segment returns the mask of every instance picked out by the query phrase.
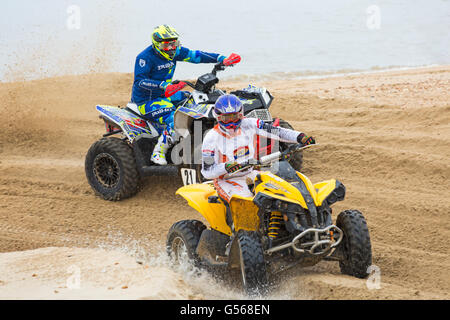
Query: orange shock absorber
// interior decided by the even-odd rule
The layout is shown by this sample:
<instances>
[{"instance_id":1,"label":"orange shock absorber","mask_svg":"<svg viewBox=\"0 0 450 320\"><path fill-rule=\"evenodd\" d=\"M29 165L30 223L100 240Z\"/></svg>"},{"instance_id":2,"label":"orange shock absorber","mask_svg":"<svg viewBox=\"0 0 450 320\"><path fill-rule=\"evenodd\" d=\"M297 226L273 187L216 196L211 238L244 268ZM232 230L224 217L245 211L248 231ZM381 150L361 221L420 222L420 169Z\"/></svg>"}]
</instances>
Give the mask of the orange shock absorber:
<instances>
[{"instance_id":1,"label":"orange shock absorber","mask_svg":"<svg viewBox=\"0 0 450 320\"><path fill-rule=\"evenodd\" d=\"M268 235L271 240L272 240L276 239L278 235L278 230L280 229L280 225L283 221L283 217L281 213L279 212L272 212L269 221Z\"/></svg>"}]
</instances>

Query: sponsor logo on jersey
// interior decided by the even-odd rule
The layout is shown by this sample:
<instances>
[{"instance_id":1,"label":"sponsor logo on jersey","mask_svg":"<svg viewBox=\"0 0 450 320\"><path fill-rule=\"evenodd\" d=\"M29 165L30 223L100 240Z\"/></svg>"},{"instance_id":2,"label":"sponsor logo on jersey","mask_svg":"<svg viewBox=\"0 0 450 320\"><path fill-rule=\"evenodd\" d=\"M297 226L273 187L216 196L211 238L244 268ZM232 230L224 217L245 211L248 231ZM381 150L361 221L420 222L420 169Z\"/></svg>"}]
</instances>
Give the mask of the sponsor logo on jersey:
<instances>
[{"instance_id":1,"label":"sponsor logo on jersey","mask_svg":"<svg viewBox=\"0 0 450 320\"><path fill-rule=\"evenodd\" d=\"M139 84L140 86L149 87L153 87L157 88L158 86L158 85L153 83L142 80Z\"/></svg>"},{"instance_id":2,"label":"sponsor logo on jersey","mask_svg":"<svg viewBox=\"0 0 450 320\"><path fill-rule=\"evenodd\" d=\"M139 62L140 67L144 67L146 65L146 61L144 59L140 59Z\"/></svg>"},{"instance_id":3,"label":"sponsor logo on jersey","mask_svg":"<svg viewBox=\"0 0 450 320\"><path fill-rule=\"evenodd\" d=\"M176 108L174 107L165 107L160 109L159 109L150 113L150 116L153 118L159 118L176 110Z\"/></svg>"},{"instance_id":4,"label":"sponsor logo on jersey","mask_svg":"<svg viewBox=\"0 0 450 320\"><path fill-rule=\"evenodd\" d=\"M235 160L242 157L249 155L249 147L247 146L242 146L244 147L240 147L235 150L234 149L233 155L234 153L234 158Z\"/></svg>"},{"instance_id":5,"label":"sponsor logo on jersey","mask_svg":"<svg viewBox=\"0 0 450 320\"><path fill-rule=\"evenodd\" d=\"M174 64L173 62L168 62L168 63L160 65L157 66L158 71L162 69L171 68L175 65Z\"/></svg>"},{"instance_id":6,"label":"sponsor logo on jersey","mask_svg":"<svg viewBox=\"0 0 450 320\"><path fill-rule=\"evenodd\" d=\"M214 150L204 149L202 151L202 155L205 157L214 157L215 153Z\"/></svg>"},{"instance_id":7,"label":"sponsor logo on jersey","mask_svg":"<svg viewBox=\"0 0 450 320\"><path fill-rule=\"evenodd\" d=\"M265 124L263 120L259 119L257 119L257 125L258 129L263 129L263 128Z\"/></svg>"}]
</instances>

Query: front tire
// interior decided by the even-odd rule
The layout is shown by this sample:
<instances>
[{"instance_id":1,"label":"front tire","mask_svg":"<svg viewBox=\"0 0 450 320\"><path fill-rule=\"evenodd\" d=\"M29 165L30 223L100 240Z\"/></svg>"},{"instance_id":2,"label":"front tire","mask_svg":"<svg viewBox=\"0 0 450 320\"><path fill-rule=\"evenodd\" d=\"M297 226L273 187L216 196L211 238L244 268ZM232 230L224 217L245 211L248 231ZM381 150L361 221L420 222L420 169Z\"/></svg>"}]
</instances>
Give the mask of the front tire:
<instances>
[{"instance_id":1,"label":"front tire","mask_svg":"<svg viewBox=\"0 0 450 320\"><path fill-rule=\"evenodd\" d=\"M252 296L257 295L262 295L267 292L268 280L264 256L263 249L259 238L255 232L240 230L237 235L238 244L240 259L240 265L241 277L244 289L248 295Z\"/></svg>"},{"instance_id":2,"label":"front tire","mask_svg":"<svg viewBox=\"0 0 450 320\"><path fill-rule=\"evenodd\" d=\"M138 190L140 180L140 176L136 166L136 162L133 151L126 141L113 137L108 138L103 138L92 145L87 154L85 160L85 171L88 182L94 190L96 194L106 200L113 201L121 200L132 196L136 194Z\"/></svg>"},{"instance_id":3,"label":"front tire","mask_svg":"<svg viewBox=\"0 0 450 320\"><path fill-rule=\"evenodd\" d=\"M341 273L357 277L358 278L366 278L368 275L368 268L372 263L372 252L369 232L365 218L359 210L345 210L338 215L336 225L342 230L344 234L342 242L339 246L344 258L339 262Z\"/></svg>"},{"instance_id":4,"label":"front tire","mask_svg":"<svg viewBox=\"0 0 450 320\"><path fill-rule=\"evenodd\" d=\"M167 238L166 247L169 257L173 258L175 264L180 264L185 261L191 262L194 266L198 266L201 263L196 251L202 232L207 227L201 222L197 220L183 220L173 224L168 233Z\"/></svg>"}]
</instances>

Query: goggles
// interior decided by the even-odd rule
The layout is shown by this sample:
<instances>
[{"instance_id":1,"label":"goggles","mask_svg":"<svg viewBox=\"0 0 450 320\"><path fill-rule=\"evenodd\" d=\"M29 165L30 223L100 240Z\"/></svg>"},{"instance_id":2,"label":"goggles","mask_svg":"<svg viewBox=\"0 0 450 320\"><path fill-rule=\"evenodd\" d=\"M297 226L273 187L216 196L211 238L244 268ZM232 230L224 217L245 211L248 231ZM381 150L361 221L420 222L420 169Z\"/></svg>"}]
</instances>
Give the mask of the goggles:
<instances>
[{"instance_id":1,"label":"goggles","mask_svg":"<svg viewBox=\"0 0 450 320\"><path fill-rule=\"evenodd\" d=\"M235 113L231 113L221 114L217 116L217 120L222 123L226 124L239 121L240 120L243 118L243 114L241 112L237 112Z\"/></svg>"},{"instance_id":2,"label":"goggles","mask_svg":"<svg viewBox=\"0 0 450 320\"><path fill-rule=\"evenodd\" d=\"M160 42L158 46L160 50L166 51L175 50L179 45L179 40L173 40L171 41L164 41Z\"/></svg>"}]
</instances>

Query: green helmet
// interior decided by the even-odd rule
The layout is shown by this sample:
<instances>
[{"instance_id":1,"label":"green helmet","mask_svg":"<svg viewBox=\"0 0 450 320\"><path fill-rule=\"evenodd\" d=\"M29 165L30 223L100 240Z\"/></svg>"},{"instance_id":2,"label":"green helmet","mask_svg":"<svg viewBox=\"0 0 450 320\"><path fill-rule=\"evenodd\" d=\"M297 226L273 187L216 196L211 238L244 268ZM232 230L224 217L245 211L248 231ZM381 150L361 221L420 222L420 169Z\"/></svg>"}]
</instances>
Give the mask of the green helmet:
<instances>
[{"instance_id":1,"label":"green helmet","mask_svg":"<svg viewBox=\"0 0 450 320\"><path fill-rule=\"evenodd\" d=\"M152 36L152 41L154 49L164 58L168 60L173 60L173 59L180 44L178 39L179 35L174 28L167 25L161 25L156 27L153 31Z\"/></svg>"}]
</instances>

